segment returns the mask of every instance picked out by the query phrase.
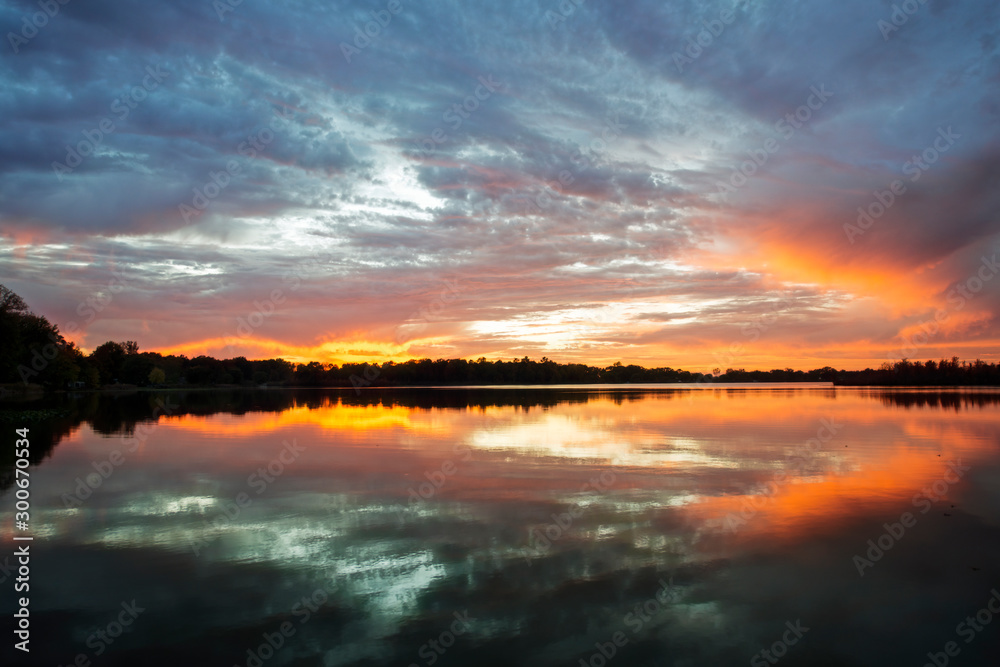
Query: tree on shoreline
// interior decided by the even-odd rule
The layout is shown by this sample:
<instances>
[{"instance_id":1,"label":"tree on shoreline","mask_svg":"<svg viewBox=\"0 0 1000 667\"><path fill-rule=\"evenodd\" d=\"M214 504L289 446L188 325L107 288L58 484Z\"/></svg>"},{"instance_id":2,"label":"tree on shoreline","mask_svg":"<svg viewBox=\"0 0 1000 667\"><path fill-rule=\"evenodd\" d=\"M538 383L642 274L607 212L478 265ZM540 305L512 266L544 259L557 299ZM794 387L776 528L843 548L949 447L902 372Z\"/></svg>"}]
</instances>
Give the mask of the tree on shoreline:
<instances>
[{"instance_id":1,"label":"tree on shoreline","mask_svg":"<svg viewBox=\"0 0 1000 667\"><path fill-rule=\"evenodd\" d=\"M33 313L22 298L4 285L0 285L0 337L4 353L0 355L0 383L34 383L52 387L64 387L69 383L75 382L80 374L83 355L72 343L66 341L55 326L44 317Z\"/></svg>"}]
</instances>

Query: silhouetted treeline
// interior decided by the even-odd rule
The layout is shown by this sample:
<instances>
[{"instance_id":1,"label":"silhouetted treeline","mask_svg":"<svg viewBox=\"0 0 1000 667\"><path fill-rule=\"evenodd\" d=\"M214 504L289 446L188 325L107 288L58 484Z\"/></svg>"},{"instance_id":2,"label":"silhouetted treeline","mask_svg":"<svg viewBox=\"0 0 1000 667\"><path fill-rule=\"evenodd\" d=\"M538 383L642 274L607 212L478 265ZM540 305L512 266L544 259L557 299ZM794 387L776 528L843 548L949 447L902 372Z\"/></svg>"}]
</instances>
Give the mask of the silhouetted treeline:
<instances>
[{"instance_id":1,"label":"silhouetted treeline","mask_svg":"<svg viewBox=\"0 0 1000 667\"><path fill-rule=\"evenodd\" d=\"M806 371L787 369L760 371L728 369L710 375L665 367L651 368L617 363L604 367L575 364L561 364L545 358L535 361L527 357L517 360L424 359L378 364L324 364L317 362L294 365L281 359L250 361L242 357L224 360L202 357L189 360L184 357L162 357L154 352L125 357L120 375L128 383L143 385L149 368L165 368L167 384L210 385L226 384L319 387L393 387L416 386L683 383L814 382L830 382L840 385L907 386L1000 386L1000 366L979 361L962 362L956 357L950 360L915 362L904 360L875 369L848 371L827 367Z\"/></svg>"},{"instance_id":2,"label":"silhouetted treeline","mask_svg":"<svg viewBox=\"0 0 1000 667\"><path fill-rule=\"evenodd\" d=\"M136 341L105 342L87 356L61 336L57 327L31 312L20 297L0 284L0 330L5 354L0 354L0 383L38 384L48 389L93 388L128 385L141 386L214 386L395 387L406 386L608 384L643 383L830 382L841 385L918 386L1000 386L1000 367L980 361L960 362L956 356L950 360L914 362L905 359L873 369L846 371L827 367L806 371L787 369L760 371L733 369L706 374L664 367L650 368L619 363L603 367L575 363L561 364L544 357L537 361L525 357L517 360L420 359L399 363L334 365L315 362L296 365L283 359L249 360L244 357L221 359L205 356L192 358L139 351Z\"/></svg>"},{"instance_id":3,"label":"silhouetted treeline","mask_svg":"<svg viewBox=\"0 0 1000 667\"><path fill-rule=\"evenodd\" d=\"M949 360L919 362L905 359L892 363L884 363L877 369L869 368L855 371L839 370L829 367L804 372L790 369L765 371L728 370L716 376L714 381L729 382L777 382L828 381L840 385L869 386L1000 386L1000 365L986 363L978 359L973 362L961 362L957 356Z\"/></svg>"},{"instance_id":4,"label":"silhouetted treeline","mask_svg":"<svg viewBox=\"0 0 1000 667\"><path fill-rule=\"evenodd\" d=\"M927 407L947 409L958 412L972 408L981 408L1000 404L1000 395L995 392L921 390L912 391L906 390L894 390L882 393L878 397L881 402L887 405L900 406L904 408L923 408Z\"/></svg>"},{"instance_id":5,"label":"silhouetted treeline","mask_svg":"<svg viewBox=\"0 0 1000 667\"><path fill-rule=\"evenodd\" d=\"M560 364L543 357L539 362L525 357L514 361L489 361L484 358L473 361L460 359L414 360L401 363L387 362L380 365L347 364L342 366L315 362L295 366L290 383L299 386L348 386L361 387L542 384L713 383L780 382L830 382L841 385L906 386L941 386L1000 385L1000 367L980 361L960 362L957 357L950 360L915 362L904 360L875 369L848 371L827 367L807 371L784 369L765 371L728 370L706 375L667 367L649 369L635 365L623 365L619 362L607 367L598 367L579 364Z\"/></svg>"},{"instance_id":6,"label":"silhouetted treeline","mask_svg":"<svg viewBox=\"0 0 1000 667\"><path fill-rule=\"evenodd\" d=\"M838 371L837 384L896 386L1000 386L1000 365L993 363L986 363L978 359L972 362L962 362L957 356L947 360L919 362L905 359L891 364L886 363L878 370L867 369L863 371Z\"/></svg>"},{"instance_id":7,"label":"silhouetted treeline","mask_svg":"<svg viewBox=\"0 0 1000 667\"><path fill-rule=\"evenodd\" d=\"M545 358L535 361L525 357L519 360L505 361L501 360L489 361L483 358L473 361L463 359L413 360L400 363L388 362L378 365L347 364L342 366L326 365L315 362L295 367L295 383L305 386L359 386L466 385L588 384L603 383L663 383L694 382L702 378L702 374L668 368L647 369L636 365L623 366L620 362L608 367L597 367L580 364L560 364Z\"/></svg>"}]
</instances>

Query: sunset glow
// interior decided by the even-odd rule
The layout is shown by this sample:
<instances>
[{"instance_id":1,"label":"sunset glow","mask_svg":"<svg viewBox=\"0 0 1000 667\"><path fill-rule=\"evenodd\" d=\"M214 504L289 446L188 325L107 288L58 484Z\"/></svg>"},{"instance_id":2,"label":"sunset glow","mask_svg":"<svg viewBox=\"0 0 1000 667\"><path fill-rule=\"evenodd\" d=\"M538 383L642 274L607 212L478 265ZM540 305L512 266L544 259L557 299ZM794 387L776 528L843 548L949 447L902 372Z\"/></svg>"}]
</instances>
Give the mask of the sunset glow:
<instances>
[{"instance_id":1,"label":"sunset glow","mask_svg":"<svg viewBox=\"0 0 1000 667\"><path fill-rule=\"evenodd\" d=\"M994 4L923 7L903 27L887 32L878 23L889 10L880 3L762 3L580 4L564 17L535 2L511 11L438 3L406 7L360 49L354 29L372 20L367 5L235 5L147 2L141 19L73 2L2 65L5 116L0 194L0 265L6 285L87 352L108 340L136 340L141 350L194 356L269 358L330 363L402 361L417 358L540 358L603 365L618 361L710 372L712 368L864 368L899 359L1000 359L1000 282L997 271L1000 153ZM701 26L729 8L733 20L693 57L679 58ZM8 5L2 15L12 26L21 15Z\"/></svg>"}]
</instances>

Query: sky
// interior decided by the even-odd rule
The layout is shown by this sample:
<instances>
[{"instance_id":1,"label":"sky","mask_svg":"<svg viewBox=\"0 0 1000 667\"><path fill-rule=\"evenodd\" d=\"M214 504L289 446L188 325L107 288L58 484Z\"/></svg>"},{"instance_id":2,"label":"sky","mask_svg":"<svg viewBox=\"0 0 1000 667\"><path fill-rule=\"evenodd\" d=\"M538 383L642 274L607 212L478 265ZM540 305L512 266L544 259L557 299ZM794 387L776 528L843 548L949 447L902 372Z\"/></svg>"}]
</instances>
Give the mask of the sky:
<instances>
[{"instance_id":1,"label":"sky","mask_svg":"<svg viewBox=\"0 0 1000 667\"><path fill-rule=\"evenodd\" d=\"M1000 134L1000 5L984 0L882 2L599 2L592 0L480 2L191 0L7 2L0 2L0 279L87 351L108 340L137 340L142 351L337 363L425 358L539 358L604 365L618 361L707 372L713 368L865 368L906 357L1000 360Z\"/></svg>"}]
</instances>

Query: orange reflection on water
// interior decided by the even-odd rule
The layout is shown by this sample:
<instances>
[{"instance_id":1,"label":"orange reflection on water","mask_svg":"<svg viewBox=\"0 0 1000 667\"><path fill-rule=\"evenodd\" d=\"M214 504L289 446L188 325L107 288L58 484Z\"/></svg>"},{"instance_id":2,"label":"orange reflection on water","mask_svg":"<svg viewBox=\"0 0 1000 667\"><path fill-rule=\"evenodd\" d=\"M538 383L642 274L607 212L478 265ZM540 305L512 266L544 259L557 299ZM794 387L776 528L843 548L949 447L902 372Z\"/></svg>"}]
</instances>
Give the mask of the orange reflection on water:
<instances>
[{"instance_id":1,"label":"orange reflection on water","mask_svg":"<svg viewBox=\"0 0 1000 667\"><path fill-rule=\"evenodd\" d=\"M995 456L999 425L997 403L955 410L882 401L877 392L845 389L719 389L653 392L592 392L539 404L543 392L515 405L429 408L385 402L368 405L343 404L337 397L312 407L297 402L281 412L163 416L156 427L146 429L151 447L128 457L116 480L139 473L139 461L185 472L189 468L231 478L239 486L253 470L277 456L285 440L297 439L306 451L276 488L289 492L298 484L309 484L395 503L407 503L413 490L435 477L446 481L434 490L432 503L473 502L509 507L537 502L561 505L580 500L582 483L607 470L617 477L609 492L587 499L613 512L618 501L634 502L635 512L679 513L695 527L725 533L727 517L744 514L735 534L738 540L761 534L792 539L869 511L912 511L912 497L944 476L948 460L960 460L968 466ZM824 424L836 424L836 432L803 461L795 459L805 445L823 431ZM60 453L70 455L81 441L95 461L109 442L76 437ZM780 472L785 475L768 494L766 485Z\"/></svg>"},{"instance_id":2,"label":"orange reflection on water","mask_svg":"<svg viewBox=\"0 0 1000 667\"><path fill-rule=\"evenodd\" d=\"M963 483L955 471L963 466L975 467L977 462L996 455L996 446L969 427L919 424L920 414L907 416L915 421L901 420L899 425L907 437L896 437L893 442L877 446L856 437L833 440L828 450L835 453L840 465L819 474L800 472L794 465L780 466L769 474L761 474L754 493L730 494L702 498L684 508L692 520L744 539L759 539L762 534L779 539L796 539L821 527L831 527L860 513L902 513L908 511L918 516L927 503L919 497L929 498L938 510L960 500ZM937 499L943 489L946 496Z\"/></svg>"},{"instance_id":3,"label":"orange reflection on water","mask_svg":"<svg viewBox=\"0 0 1000 667\"><path fill-rule=\"evenodd\" d=\"M316 427L331 431L368 431L394 429L417 430L426 430L440 427L424 419L415 419L416 414L413 409L397 406L372 405L360 406L331 403L320 407L295 406L279 413L269 412L252 412L241 415L219 414L206 416L196 415L183 415L163 418L166 422L177 428L223 438L239 438L299 427Z\"/></svg>"}]
</instances>

